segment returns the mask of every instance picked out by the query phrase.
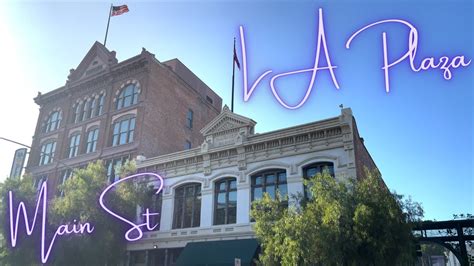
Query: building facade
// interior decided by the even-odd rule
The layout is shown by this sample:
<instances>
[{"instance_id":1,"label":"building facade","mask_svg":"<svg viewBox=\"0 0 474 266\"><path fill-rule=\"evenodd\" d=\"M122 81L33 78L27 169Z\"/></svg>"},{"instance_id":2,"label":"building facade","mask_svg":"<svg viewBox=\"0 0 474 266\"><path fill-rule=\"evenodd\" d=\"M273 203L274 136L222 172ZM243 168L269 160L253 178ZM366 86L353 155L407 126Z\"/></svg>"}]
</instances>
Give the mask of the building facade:
<instances>
[{"instance_id":1,"label":"building facade","mask_svg":"<svg viewBox=\"0 0 474 266\"><path fill-rule=\"evenodd\" d=\"M342 109L340 116L302 125L260 134L254 133L255 121L231 112L226 105L222 112L201 130L204 140L200 147L147 159L138 164L138 171L143 173L152 172L160 174L164 179L163 191L157 196L151 209L161 214L157 220L159 227L154 231L146 232L141 240L128 243L129 256L128 265L233 265L236 257L242 265L252 265L252 259L258 251L258 245L255 240L250 214L251 202L262 197L265 192L273 196L278 192L283 195L305 193L303 182L305 177L310 177L319 172L327 171L339 181L362 178L364 165L373 170L376 166L359 135L351 109Z\"/></svg>"},{"instance_id":2,"label":"building facade","mask_svg":"<svg viewBox=\"0 0 474 266\"><path fill-rule=\"evenodd\" d=\"M96 41L76 69L71 69L65 85L48 93L38 95L34 100L41 107L26 171L31 174L39 187L42 180L47 180L49 187L56 187L71 175L71 169L86 166L89 162L101 159L106 163L108 177L111 182L116 178L114 168L128 159L133 159L138 156L151 157L199 146L204 140L199 130L219 114L223 100L177 59L159 62L153 54L143 49L141 53L122 62L118 62L115 51L111 51Z\"/></svg>"}]
</instances>

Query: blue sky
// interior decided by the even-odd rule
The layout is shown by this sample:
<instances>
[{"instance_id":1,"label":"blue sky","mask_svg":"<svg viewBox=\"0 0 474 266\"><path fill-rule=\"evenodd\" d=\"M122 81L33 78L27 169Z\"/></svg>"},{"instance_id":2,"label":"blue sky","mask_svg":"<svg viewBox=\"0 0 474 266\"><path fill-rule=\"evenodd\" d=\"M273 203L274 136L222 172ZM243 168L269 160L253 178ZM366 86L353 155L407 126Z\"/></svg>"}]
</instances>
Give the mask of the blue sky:
<instances>
[{"instance_id":1,"label":"blue sky","mask_svg":"<svg viewBox=\"0 0 474 266\"><path fill-rule=\"evenodd\" d=\"M390 69L391 91L387 94L384 86L382 32L386 31L389 60L394 60L407 51L409 28L399 25L379 25L361 33L352 43L350 49L345 48L346 41L357 30L371 23L386 19L401 19L409 22L417 28L419 36L415 65L419 65L423 58L464 55L467 62L473 58L473 4L469 1L363 1L356 3L349 1L275 1L221 1L192 1L114 2L115 5L127 4L131 12L111 19L107 48L117 51L118 60L123 60L140 53L142 46L154 54L160 62L177 57L230 104L233 37L239 45L239 25L245 26L249 79L252 83L263 71L271 69L273 73L259 84L248 102L243 101L242 72L236 72L236 112L258 121L257 132L264 132L339 115L339 104L351 107L358 123L359 131L390 189L412 197L423 204L427 219L448 220L455 213L474 213L473 144L473 65L452 70L452 80L445 80L441 69L413 72L407 59ZM64 85L70 68L76 68L95 40L103 42L110 2L7 1L0 3L0 74L4 84L3 94L0 98L0 136L14 139L29 145L39 111L32 99L39 91L46 92ZM318 72L313 90L306 103L297 110L286 110L276 101L271 92L270 79L273 74L309 68L313 66L315 58L319 8L323 9L326 38L332 64L336 66L335 73L340 89L335 89L328 71L322 69ZM277 83L278 91L286 101L295 105L305 93L311 75L307 73L283 77ZM19 147L9 143L0 142L0 177L9 173L13 151ZM241 59L240 44L237 50ZM321 65L326 64L323 55Z\"/></svg>"}]
</instances>

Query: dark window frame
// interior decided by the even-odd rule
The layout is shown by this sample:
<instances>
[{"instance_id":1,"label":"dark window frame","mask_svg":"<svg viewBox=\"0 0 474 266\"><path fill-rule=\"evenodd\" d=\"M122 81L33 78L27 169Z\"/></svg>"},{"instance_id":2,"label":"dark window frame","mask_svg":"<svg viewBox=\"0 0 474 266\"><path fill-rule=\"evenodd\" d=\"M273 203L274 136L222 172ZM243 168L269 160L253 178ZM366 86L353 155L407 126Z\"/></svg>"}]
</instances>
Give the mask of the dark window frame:
<instances>
[{"instance_id":1,"label":"dark window frame","mask_svg":"<svg viewBox=\"0 0 474 266\"><path fill-rule=\"evenodd\" d=\"M99 116L103 114L103 112L105 101L105 94L103 93L102 92L99 96L97 102L98 100L97 106L95 112L95 116Z\"/></svg>"},{"instance_id":2,"label":"dark window frame","mask_svg":"<svg viewBox=\"0 0 474 266\"><path fill-rule=\"evenodd\" d=\"M267 191L267 187L271 186L275 186L275 192L274 197L279 190L280 192L280 187L285 186L286 192L280 195L284 197L288 195L287 176L285 169L268 169L259 172L251 176L251 202L256 201L255 194L255 189L262 188L262 196ZM274 175L276 181L272 183L267 182L269 176ZM257 178L262 178L262 182L259 184L256 183ZM280 174L284 174L284 181L280 181Z\"/></svg>"},{"instance_id":3,"label":"dark window frame","mask_svg":"<svg viewBox=\"0 0 474 266\"><path fill-rule=\"evenodd\" d=\"M99 134L99 128L97 127L93 127L87 131L87 137L85 147L85 153L91 153L96 151L97 149L97 145Z\"/></svg>"},{"instance_id":4,"label":"dark window frame","mask_svg":"<svg viewBox=\"0 0 474 266\"><path fill-rule=\"evenodd\" d=\"M187 183L175 188L173 219L172 229L200 227L201 209L202 200L201 195L201 183ZM186 217L185 217L187 209L187 202L188 198L192 200L191 205L190 221L187 223ZM188 195L188 189L192 187L192 195Z\"/></svg>"},{"instance_id":5,"label":"dark window frame","mask_svg":"<svg viewBox=\"0 0 474 266\"><path fill-rule=\"evenodd\" d=\"M136 127L136 116L128 116L128 115L115 120L112 126L112 146L118 146L128 144L133 142L134 140L135 133ZM125 131L122 131L122 127L127 123ZM125 140L122 143L122 138L123 136Z\"/></svg>"},{"instance_id":6,"label":"dark window frame","mask_svg":"<svg viewBox=\"0 0 474 266\"><path fill-rule=\"evenodd\" d=\"M40 155L39 162L39 166L46 165L52 163L54 160L55 151L56 147L56 141L54 140L50 141L48 141L43 143L40 148ZM48 144L49 145L51 145L50 148L48 148ZM47 152L48 149L50 150Z\"/></svg>"},{"instance_id":7,"label":"dark window frame","mask_svg":"<svg viewBox=\"0 0 474 266\"><path fill-rule=\"evenodd\" d=\"M188 109L188 111L186 117L186 126L190 129L194 128L193 127L193 123L194 113L192 109Z\"/></svg>"},{"instance_id":8,"label":"dark window frame","mask_svg":"<svg viewBox=\"0 0 474 266\"><path fill-rule=\"evenodd\" d=\"M66 158L71 158L75 157L79 154L80 144L81 134L79 133L73 133L69 138L69 145L67 151Z\"/></svg>"},{"instance_id":9,"label":"dark window frame","mask_svg":"<svg viewBox=\"0 0 474 266\"><path fill-rule=\"evenodd\" d=\"M235 224L237 219L237 179L234 177L230 177L222 179L215 182L214 199L214 218L213 225L231 224ZM218 221L219 218L217 214L218 208L218 198L220 193L225 193L224 221ZM232 207L229 199L229 195L231 192L235 192L236 196L235 202L233 207ZM231 221L229 214L231 208L235 208L235 215L233 218L236 220ZM220 190L220 184L225 183L225 188ZM235 186L233 189L231 186L232 182L235 182Z\"/></svg>"}]
</instances>

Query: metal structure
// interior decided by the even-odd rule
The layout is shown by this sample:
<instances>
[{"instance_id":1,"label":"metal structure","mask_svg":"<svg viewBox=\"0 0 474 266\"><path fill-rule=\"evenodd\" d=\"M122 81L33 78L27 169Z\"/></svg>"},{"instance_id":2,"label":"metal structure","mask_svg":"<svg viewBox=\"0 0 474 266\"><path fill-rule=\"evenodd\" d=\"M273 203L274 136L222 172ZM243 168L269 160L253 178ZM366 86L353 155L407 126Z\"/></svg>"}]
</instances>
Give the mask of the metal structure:
<instances>
[{"instance_id":1,"label":"metal structure","mask_svg":"<svg viewBox=\"0 0 474 266\"><path fill-rule=\"evenodd\" d=\"M474 243L474 219L465 219L463 220L439 221L425 221L415 226L413 230L414 235L416 236L419 242L430 242L439 244L451 251L456 257L462 266L469 266L469 259L466 247L466 244Z\"/></svg>"}]
</instances>

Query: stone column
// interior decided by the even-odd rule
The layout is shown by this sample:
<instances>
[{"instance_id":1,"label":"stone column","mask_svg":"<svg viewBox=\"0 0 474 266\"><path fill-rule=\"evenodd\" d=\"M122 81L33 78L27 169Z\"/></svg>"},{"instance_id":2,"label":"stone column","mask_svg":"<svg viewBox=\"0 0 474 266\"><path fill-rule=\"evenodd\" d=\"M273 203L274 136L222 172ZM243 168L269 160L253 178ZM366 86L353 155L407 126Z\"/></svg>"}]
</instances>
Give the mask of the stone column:
<instances>
[{"instance_id":1,"label":"stone column","mask_svg":"<svg viewBox=\"0 0 474 266\"><path fill-rule=\"evenodd\" d=\"M172 195L163 196L163 197L160 222L160 231L164 231L171 230L172 226L173 218L173 208L172 203L173 200Z\"/></svg>"},{"instance_id":2,"label":"stone column","mask_svg":"<svg viewBox=\"0 0 474 266\"><path fill-rule=\"evenodd\" d=\"M250 219L250 188L248 184L244 185L238 185L237 196L237 224L245 223L249 223Z\"/></svg>"},{"instance_id":3,"label":"stone column","mask_svg":"<svg viewBox=\"0 0 474 266\"><path fill-rule=\"evenodd\" d=\"M212 225L212 221L213 203L213 194L211 189L206 189L208 190L203 190L201 194L202 195L201 200L201 210L200 227L208 227Z\"/></svg>"}]
</instances>

